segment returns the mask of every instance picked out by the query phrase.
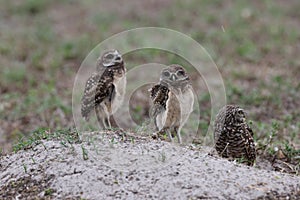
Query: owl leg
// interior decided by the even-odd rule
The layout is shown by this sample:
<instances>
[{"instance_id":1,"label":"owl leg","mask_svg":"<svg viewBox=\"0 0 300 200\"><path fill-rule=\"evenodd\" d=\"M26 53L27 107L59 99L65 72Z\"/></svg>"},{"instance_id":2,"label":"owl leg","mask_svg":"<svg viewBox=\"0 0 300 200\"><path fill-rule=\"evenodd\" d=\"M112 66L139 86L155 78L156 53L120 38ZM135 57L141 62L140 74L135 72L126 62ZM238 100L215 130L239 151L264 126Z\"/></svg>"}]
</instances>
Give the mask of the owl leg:
<instances>
[{"instance_id":1,"label":"owl leg","mask_svg":"<svg viewBox=\"0 0 300 200\"><path fill-rule=\"evenodd\" d=\"M182 140L180 132L181 132L181 128L179 127L175 127L174 130L177 136L178 142L180 144L182 144Z\"/></svg>"},{"instance_id":2,"label":"owl leg","mask_svg":"<svg viewBox=\"0 0 300 200\"><path fill-rule=\"evenodd\" d=\"M111 129L110 116L109 108L108 106L104 106L103 111L104 109L104 117L103 121L105 129Z\"/></svg>"},{"instance_id":3,"label":"owl leg","mask_svg":"<svg viewBox=\"0 0 300 200\"><path fill-rule=\"evenodd\" d=\"M173 142L173 138L171 132L171 130L170 129L166 129L166 131L168 134L170 141Z\"/></svg>"},{"instance_id":4,"label":"owl leg","mask_svg":"<svg viewBox=\"0 0 300 200\"><path fill-rule=\"evenodd\" d=\"M111 125L110 118L109 114L107 114L105 120L104 118L105 126L106 129L111 129Z\"/></svg>"},{"instance_id":5,"label":"owl leg","mask_svg":"<svg viewBox=\"0 0 300 200\"><path fill-rule=\"evenodd\" d=\"M154 123L156 131L159 131L158 125L156 119L154 119Z\"/></svg>"},{"instance_id":6,"label":"owl leg","mask_svg":"<svg viewBox=\"0 0 300 200\"><path fill-rule=\"evenodd\" d=\"M110 129L112 128L110 120L110 118L108 118L107 121L108 121L108 125Z\"/></svg>"},{"instance_id":7,"label":"owl leg","mask_svg":"<svg viewBox=\"0 0 300 200\"><path fill-rule=\"evenodd\" d=\"M101 107L96 106L95 111L96 109L96 114L97 120L99 124L102 128L106 129L105 118L101 115L103 115L102 112L103 114L103 109L99 108Z\"/></svg>"}]
</instances>

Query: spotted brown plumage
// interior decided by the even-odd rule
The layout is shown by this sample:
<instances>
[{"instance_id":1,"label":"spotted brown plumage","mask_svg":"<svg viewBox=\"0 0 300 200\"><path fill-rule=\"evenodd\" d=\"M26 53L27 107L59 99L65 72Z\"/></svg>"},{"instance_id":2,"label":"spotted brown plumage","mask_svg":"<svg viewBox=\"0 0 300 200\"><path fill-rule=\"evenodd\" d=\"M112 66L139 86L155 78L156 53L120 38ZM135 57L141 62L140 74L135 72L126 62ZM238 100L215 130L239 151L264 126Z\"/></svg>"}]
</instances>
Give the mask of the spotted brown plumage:
<instances>
[{"instance_id":1,"label":"spotted brown plumage","mask_svg":"<svg viewBox=\"0 0 300 200\"><path fill-rule=\"evenodd\" d=\"M248 165L253 165L256 158L256 153L255 146L253 138L253 132L251 128L247 124L244 110L238 106L234 105L225 105L219 112L216 119L214 126L214 132L215 146L216 150L221 157L238 160L239 162L244 163Z\"/></svg>"},{"instance_id":2,"label":"spotted brown plumage","mask_svg":"<svg viewBox=\"0 0 300 200\"><path fill-rule=\"evenodd\" d=\"M150 97L154 105L152 110L151 108L151 114L150 112L151 117L156 118L157 116L157 115L166 110L166 103L168 99L169 95L168 97L169 90L167 87L160 84L158 84L154 86L150 89ZM156 120L154 120L155 125L157 128Z\"/></svg>"},{"instance_id":3,"label":"spotted brown plumage","mask_svg":"<svg viewBox=\"0 0 300 200\"><path fill-rule=\"evenodd\" d=\"M182 66L178 65L170 65L170 66L162 70L159 83L153 86L150 90L150 96L153 105L150 112L150 116L154 123L157 131L154 135L159 135L165 132L168 134L170 140L173 141L174 132L177 137L179 143L182 143L180 132L181 129L186 122L189 116L192 111L193 107L194 98L190 81L188 75Z\"/></svg>"},{"instance_id":4,"label":"spotted brown plumage","mask_svg":"<svg viewBox=\"0 0 300 200\"><path fill-rule=\"evenodd\" d=\"M124 63L121 54L116 50L112 50L105 53L98 59L97 64L97 70L91 76L87 81L82 99L81 110L82 117L88 121L90 116L93 111L97 112L96 113L97 119L100 125L104 128L111 128L110 120L110 116L118 109L123 100L125 92L126 80Z\"/></svg>"}]
</instances>

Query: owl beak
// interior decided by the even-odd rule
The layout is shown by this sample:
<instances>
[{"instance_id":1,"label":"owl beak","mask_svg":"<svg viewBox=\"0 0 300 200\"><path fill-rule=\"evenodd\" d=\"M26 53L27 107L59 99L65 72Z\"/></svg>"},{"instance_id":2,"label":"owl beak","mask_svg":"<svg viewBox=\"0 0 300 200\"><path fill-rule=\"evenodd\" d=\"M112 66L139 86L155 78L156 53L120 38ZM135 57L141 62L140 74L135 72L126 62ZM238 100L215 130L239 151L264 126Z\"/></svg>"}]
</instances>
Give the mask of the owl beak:
<instances>
[{"instance_id":1,"label":"owl beak","mask_svg":"<svg viewBox=\"0 0 300 200\"><path fill-rule=\"evenodd\" d=\"M121 59L122 61L121 56L118 55L115 60L117 61L121 61Z\"/></svg>"},{"instance_id":2,"label":"owl beak","mask_svg":"<svg viewBox=\"0 0 300 200\"><path fill-rule=\"evenodd\" d=\"M175 75L176 74L172 74L171 76L171 80L174 81L177 79Z\"/></svg>"}]
</instances>

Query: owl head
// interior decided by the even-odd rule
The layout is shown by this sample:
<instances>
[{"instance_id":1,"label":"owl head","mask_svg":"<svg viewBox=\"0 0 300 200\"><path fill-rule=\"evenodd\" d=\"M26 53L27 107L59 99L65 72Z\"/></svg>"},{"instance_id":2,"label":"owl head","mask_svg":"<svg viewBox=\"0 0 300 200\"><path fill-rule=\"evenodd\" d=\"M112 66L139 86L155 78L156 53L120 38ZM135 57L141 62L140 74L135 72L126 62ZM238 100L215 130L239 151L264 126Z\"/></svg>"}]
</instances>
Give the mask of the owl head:
<instances>
[{"instance_id":1,"label":"owl head","mask_svg":"<svg viewBox=\"0 0 300 200\"><path fill-rule=\"evenodd\" d=\"M229 123L233 125L238 125L242 124L246 122L246 114L244 110L238 106L232 105L228 105L226 108L226 114L225 123L227 124Z\"/></svg>"},{"instance_id":2,"label":"owl head","mask_svg":"<svg viewBox=\"0 0 300 200\"><path fill-rule=\"evenodd\" d=\"M106 52L98 59L97 64L97 69L99 70L104 68L117 67L123 67L123 60L122 56L119 51L113 49Z\"/></svg>"},{"instance_id":3,"label":"owl head","mask_svg":"<svg viewBox=\"0 0 300 200\"><path fill-rule=\"evenodd\" d=\"M178 87L182 87L186 86L189 82L189 80L190 80L188 75L183 67L179 65L173 64L162 70L160 78L160 82L169 86Z\"/></svg>"}]
</instances>

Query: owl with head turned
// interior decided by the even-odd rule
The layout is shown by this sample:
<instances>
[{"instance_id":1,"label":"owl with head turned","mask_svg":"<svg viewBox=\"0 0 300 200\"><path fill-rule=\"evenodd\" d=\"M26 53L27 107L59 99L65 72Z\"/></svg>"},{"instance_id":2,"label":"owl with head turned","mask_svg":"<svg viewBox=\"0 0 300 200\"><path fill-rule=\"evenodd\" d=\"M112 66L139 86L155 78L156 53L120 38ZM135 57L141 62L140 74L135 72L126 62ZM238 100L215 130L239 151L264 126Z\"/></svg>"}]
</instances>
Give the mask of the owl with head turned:
<instances>
[{"instance_id":1,"label":"owl with head turned","mask_svg":"<svg viewBox=\"0 0 300 200\"><path fill-rule=\"evenodd\" d=\"M225 105L219 112L216 117L214 125L214 132L215 148L219 155L225 158L237 160L242 163L249 165L253 165L256 158L256 153L255 144L253 138L253 131L249 126L246 121L246 114L243 109L236 105Z\"/></svg>"},{"instance_id":2,"label":"owl with head turned","mask_svg":"<svg viewBox=\"0 0 300 200\"><path fill-rule=\"evenodd\" d=\"M173 136L176 135L179 143L181 144L182 142L181 134L180 133L182 128L188 119L190 114L193 110L194 98L192 87L189 76L186 71L183 67L179 65L173 64L162 70L160 77L159 83L155 85L149 90L152 103L153 104L150 113L150 117L154 122L157 132L154 134L158 135L166 132L171 142L173 140Z\"/></svg>"},{"instance_id":3,"label":"owl with head turned","mask_svg":"<svg viewBox=\"0 0 300 200\"><path fill-rule=\"evenodd\" d=\"M81 114L84 119L88 121L90 117L91 113L95 111L99 125L105 129L111 128L110 116L119 108L123 101L125 93L126 81L126 70L122 56L119 51L115 50L110 50L102 54L103 55L98 58L96 66L96 71L88 79L86 83L83 96L81 102Z\"/></svg>"}]
</instances>

